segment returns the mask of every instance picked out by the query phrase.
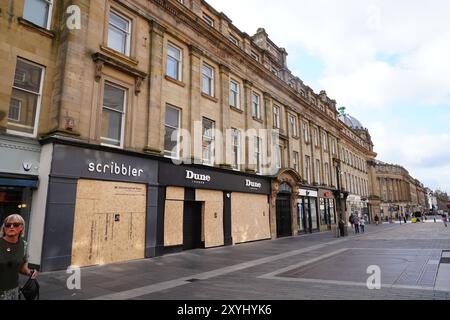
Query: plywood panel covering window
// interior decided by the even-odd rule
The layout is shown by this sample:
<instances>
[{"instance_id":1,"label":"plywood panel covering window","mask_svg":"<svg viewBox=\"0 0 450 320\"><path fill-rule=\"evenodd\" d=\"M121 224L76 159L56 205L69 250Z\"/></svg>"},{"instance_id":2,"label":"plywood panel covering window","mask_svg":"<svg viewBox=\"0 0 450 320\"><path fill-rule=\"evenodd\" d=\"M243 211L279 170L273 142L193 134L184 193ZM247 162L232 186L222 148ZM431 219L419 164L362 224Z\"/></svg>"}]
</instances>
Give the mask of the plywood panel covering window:
<instances>
[{"instance_id":1,"label":"plywood panel covering window","mask_svg":"<svg viewBox=\"0 0 450 320\"><path fill-rule=\"evenodd\" d=\"M80 180L78 183L75 214L72 254L72 265L81 266L88 266L140 259L144 259L146 210L147 203L146 185L88 180Z\"/></svg>"}]
</instances>

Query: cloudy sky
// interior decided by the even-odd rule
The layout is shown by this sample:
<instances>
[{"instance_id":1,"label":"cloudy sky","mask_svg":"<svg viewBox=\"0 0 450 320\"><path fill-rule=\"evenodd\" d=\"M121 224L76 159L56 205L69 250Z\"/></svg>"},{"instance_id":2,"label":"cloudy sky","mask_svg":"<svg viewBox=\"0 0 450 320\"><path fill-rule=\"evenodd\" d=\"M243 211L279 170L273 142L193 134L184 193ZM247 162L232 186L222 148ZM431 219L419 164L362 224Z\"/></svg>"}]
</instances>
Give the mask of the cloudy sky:
<instances>
[{"instance_id":1,"label":"cloudy sky","mask_svg":"<svg viewBox=\"0 0 450 320\"><path fill-rule=\"evenodd\" d=\"M348 113L360 120L370 130L379 160L402 165L416 178L432 189L440 188L450 193L450 0L413 1L407 0L280 0L276 1L256 0L207 0L216 10L224 12L240 30L253 35L259 27L263 27L275 43L289 52L288 64L293 73L316 91L326 90L330 98L337 100L339 106L345 106Z\"/></svg>"}]
</instances>

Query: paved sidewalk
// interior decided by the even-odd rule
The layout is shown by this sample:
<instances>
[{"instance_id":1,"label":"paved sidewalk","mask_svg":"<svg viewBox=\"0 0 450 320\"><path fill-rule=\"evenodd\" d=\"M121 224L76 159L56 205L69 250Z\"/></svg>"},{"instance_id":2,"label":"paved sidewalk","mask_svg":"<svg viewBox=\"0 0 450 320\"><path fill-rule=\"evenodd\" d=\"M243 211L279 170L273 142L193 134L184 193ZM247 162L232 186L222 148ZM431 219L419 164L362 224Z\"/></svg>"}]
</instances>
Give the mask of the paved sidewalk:
<instances>
[{"instance_id":1,"label":"paved sidewalk","mask_svg":"<svg viewBox=\"0 0 450 320\"><path fill-rule=\"evenodd\" d=\"M435 286L442 250L450 250L450 230L444 228L442 224L425 224L414 224L367 226L367 234L335 239L330 232L204 250L196 250L150 259L81 269L81 290L68 290L66 284L69 275L64 272L40 274L41 299L174 299L178 300L207 299L257 300L340 299L450 299L450 292L435 290ZM366 283L368 277L367 266L378 265L382 271L382 290L368 290ZM438 281L450 283L444 272Z\"/></svg>"}]
</instances>

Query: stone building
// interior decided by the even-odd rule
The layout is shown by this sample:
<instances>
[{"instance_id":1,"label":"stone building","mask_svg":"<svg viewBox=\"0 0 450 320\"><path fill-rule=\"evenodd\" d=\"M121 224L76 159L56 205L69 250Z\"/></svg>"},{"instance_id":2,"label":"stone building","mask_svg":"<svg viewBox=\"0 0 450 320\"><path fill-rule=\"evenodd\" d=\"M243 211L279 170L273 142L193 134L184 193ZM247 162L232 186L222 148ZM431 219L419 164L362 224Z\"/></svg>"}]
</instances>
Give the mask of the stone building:
<instances>
[{"instance_id":1,"label":"stone building","mask_svg":"<svg viewBox=\"0 0 450 320\"><path fill-rule=\"evenodd\" d=\"M0 146L11 150L1 163L0 193L9 198L9 187L17 190L16 198L29 227L30 261L44 270L58 270L73 264L83 266L152 257L166 253L197 248L207 248L328 230L351 212L373 215L378 207L373 183L375 154L369 133L357 122L340 118L334 101L322 90L318 95L288 69L286 50L276 45L261 27L253 37L235 27L229 18L201 0L126 0L72 1L12 0L0 3L0 43L2 76L0 90ZM68 19L76 19L79 12L80 28L69 26ZM13 212L2 204L3 216Z\"/></svg>"},{"instance_id":2,"label":"stone building","mask_svg":"<svg viewBox=\"0 0 450 320\"><path fill-rule=\"evenodd\" d=\"M413 178L406 169L398 165L387 164L377 160L375 168L376 168L376 176L377 184L379 188L376 194L380 196L381 203L380 206L380 216L385 219L390 217L397 218L404 215L408 215L410 216L416 212L420 212L423 213L428 210L428 198L426 189L421 182Z\"/></svg>"}]
</instances>

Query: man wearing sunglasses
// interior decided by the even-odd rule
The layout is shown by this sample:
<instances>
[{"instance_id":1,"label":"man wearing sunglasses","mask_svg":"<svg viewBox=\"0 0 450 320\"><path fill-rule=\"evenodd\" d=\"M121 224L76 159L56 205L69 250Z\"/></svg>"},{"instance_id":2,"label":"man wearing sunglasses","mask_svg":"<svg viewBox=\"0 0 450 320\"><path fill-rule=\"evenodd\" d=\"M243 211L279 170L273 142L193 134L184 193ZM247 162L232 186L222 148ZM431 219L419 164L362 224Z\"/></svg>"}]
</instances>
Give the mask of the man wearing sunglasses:
<instances>
[{"instance_id":1,"label":"man wearing sunglasses","mask_svg":"<svg viewBox=\"0 0 450 320\"><path fill-rule=\"evenodd\" d=\"M25 228L23 218L19 215L11 215L5 219L0 231L0 300L18 300L19 296L19 273L36 278L37 276L37 272L28 268L28 264L26 250L26 244L22 237Z\"/></svg>"}]
</instances>

